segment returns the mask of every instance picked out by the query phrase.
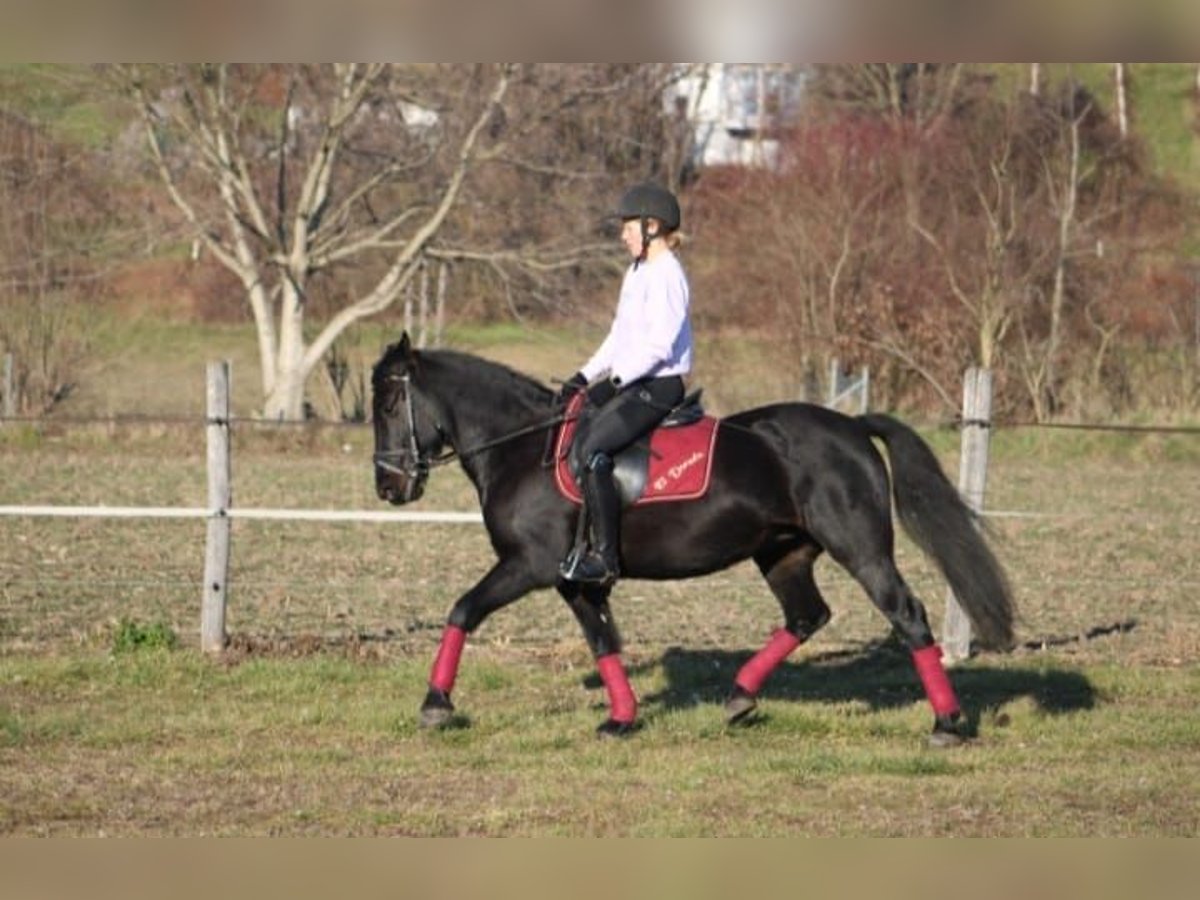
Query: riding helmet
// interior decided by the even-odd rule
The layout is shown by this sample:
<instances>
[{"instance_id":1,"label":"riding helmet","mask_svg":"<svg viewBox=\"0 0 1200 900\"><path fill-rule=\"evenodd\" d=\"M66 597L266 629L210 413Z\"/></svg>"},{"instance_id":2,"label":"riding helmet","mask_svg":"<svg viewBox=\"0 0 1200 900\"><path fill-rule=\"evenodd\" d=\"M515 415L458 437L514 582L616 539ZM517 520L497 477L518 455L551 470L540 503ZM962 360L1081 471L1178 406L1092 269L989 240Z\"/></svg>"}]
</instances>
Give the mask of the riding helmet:
<instances>
[{"instance_id":1,"label":"riding helmet","mask_svg":"<svg viewBox=\"0 0 1200 900\"><path fill-rule=\"evenodd\" d=\"M679 229L681 222L680 206L674 194L668 190L652 182L645 182L631 187L621 198L616 213L621 220L651 218L659 220L666 232L671 232Z\"/></svg>"}]
</instances>

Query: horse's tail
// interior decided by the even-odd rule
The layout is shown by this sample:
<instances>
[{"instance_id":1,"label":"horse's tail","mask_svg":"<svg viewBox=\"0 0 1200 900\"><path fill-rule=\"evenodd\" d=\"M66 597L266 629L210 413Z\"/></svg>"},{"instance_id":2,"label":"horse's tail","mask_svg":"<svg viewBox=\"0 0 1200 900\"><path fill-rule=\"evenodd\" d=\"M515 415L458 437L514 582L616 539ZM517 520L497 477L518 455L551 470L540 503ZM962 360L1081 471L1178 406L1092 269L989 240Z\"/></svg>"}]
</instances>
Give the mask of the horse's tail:
<instances>
[{"instance_id":1,"label":"horse's tail","mask_svg":"<svg viewBox=\"0 0 1200 900\"><path fill-rule=\"evenodd\" d=\"M1015 607L1005 573L975 526L975 515L962 500L957 490L945 475L931 449L916 432L890 416L873 414L858 417L858 421L872 434L885 443L891 461L892 488L899 517L904 529L940 569L968 617L981 644L992 649L1008 650L1014 646L1013 624Z\"/></svg>"}]
</instances>

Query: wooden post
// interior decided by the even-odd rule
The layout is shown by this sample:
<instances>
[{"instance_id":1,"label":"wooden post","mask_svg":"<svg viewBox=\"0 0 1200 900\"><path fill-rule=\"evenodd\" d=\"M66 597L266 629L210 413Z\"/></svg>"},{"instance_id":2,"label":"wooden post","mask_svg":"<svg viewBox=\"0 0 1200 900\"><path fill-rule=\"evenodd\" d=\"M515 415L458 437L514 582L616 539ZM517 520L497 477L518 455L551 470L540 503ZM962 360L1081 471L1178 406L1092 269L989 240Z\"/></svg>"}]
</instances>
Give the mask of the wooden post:
<instances>
[{"instance_id":1,"label":"wooden post","mask_svg":"<svg viewBox=\"0 0 1200 900\"><path fill-rule=\"evenodd\" d=\"M966 372L964 378L959 483L959 489L967 505L978 514L983 512L990 442L992 391L992 370L973 367ZM971 633L970 623L952 591L948 590L943 628L942 648L947 661L952 662L965 659L969 656Z\"/></svg>"},{"instance_id":2,"label":"wooden post","mask_svg":"<svg viewBox=\"0 0 1200 900\"><path fill-rule=\"evenodd\" d=\"M229 430L230 362L209 362L207 369L207 460L209 517L207 525L201 623L201 650L206 653L220 653L226 647L227 637L225 628L231 529L231 521L227 513L232 501Z\"/></svg>"},{"instance_id":3,"label":"wooden post","mask_svg":"<svg viewBox=\"0 0 1200 900\"><path fill-rule=\"evenodd\" d=\"M860 393L859 414L864 415L869 411L870 397L870 380L869 367L865 365L862 368L862 372L860 384Z\"/></svg>"},{"instance_id":4,"label":"wooden post","mask_svg":"<svg viewBox=\"0 0 1200 900\"><path fill-rule=\"evenodd\" d=\"M12 352L4 354L3 371L3 416L7 418L16 417L16 400L14 380L14 360Z\"/></svg>"}]
</instances>

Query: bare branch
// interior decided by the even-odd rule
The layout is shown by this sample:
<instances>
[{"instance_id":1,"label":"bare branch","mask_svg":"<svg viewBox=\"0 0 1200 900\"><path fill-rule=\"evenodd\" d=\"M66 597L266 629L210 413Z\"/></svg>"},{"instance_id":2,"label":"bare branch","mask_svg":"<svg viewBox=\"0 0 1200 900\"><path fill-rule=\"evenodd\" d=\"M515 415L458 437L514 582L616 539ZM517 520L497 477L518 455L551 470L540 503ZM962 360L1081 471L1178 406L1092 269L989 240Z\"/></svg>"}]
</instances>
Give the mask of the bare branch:
<instances>
[{"instance_id":1,"label":"bare branch","mask_svg":"<svg viewBox=\"0 0 1200 900\"><path fill-rule=\"evenodd\" d=\"M307 252L311 243L311 235L319 227L319 218L327 203L334 165L349 124L362 105L368 92L386 70L383 64L372 64L363 68L356 64L341 64L336 67L339 76L340 90L332 101L325 129L314 156L310 162L293 217L292 243L289 260L293 277L300 277L307 262Z\"/></svg>"},{"instance_id":2,"label":"bare branch","mask_svg":"<svg viewBox=\"0 0 1200 900\"><path fill-rule=\"evenodd\" d=\"M336 248L323 244L313 249L309 262L311 268L316 269L323 268L373 249L383 249L408 246L408 241L396 244L387 239L406 222L425 211L427 207L419 205L411 207L400 212L379 228L359 232L360 236L355 236L343 233L339 237ZM328 243L333 244L332 238Z\"/></svg>"},{"instance_id":3,"label":"bare branch","mask_svg":"<svg viewBox=\"0 0 1200 900\"><path fill-rule=\"evenodd\" d=\"M352 256L375 244L381 244L405 221L420 211L420 207L414 207L403 211L371 233L372 237L354 238L347 240L344 225L355 205L377 188L404 173L424 166L434 156L431 150L412 163L403 163L397 160L391 162L357 186L346 197L331 213L322 218L322 226L313 236L312 258L314 266L319 267ZM336 253L332 249L336 243L340 248Z\"/></svg>"},{"instance_id":4,"label":"bare branch","mask_svg":"<svg viewBox=\"0 0 1200 900\"><path fill-rule=\"evenodd\" d=\"M192 205L183 195L166 162L162 146L155 125L157 118L152 106L145 94L143 87L139 84L136 89L138 93L137 98L142 113L143 127L147 137L147 142L157 171L172 200L192 226L194 233L223 264L244 280L255 277L252 271L244 270L239 260L222 245L218 236L206 227Z\"/></svg>"},{"instance_id":5,"label":"bare branch","mask_svg":"<svg viewBox=\"0 0 1200 900\"><path fill-rule=\"evenodd\" d=\"M437 207L399 253L388 270L369 294L358 301L344 308L335 315L309 347L304 357L304 371L309 371L322 357L339 334L352 323L380 311L390 305L419 264L419 255L440 227L458 197L474 156L480 135L499 107L509 87L512 68L505 64L501 69L495 85L481 112L468 132L461 145L456 166L443 192Z\"/></svg>"}]
</instances>

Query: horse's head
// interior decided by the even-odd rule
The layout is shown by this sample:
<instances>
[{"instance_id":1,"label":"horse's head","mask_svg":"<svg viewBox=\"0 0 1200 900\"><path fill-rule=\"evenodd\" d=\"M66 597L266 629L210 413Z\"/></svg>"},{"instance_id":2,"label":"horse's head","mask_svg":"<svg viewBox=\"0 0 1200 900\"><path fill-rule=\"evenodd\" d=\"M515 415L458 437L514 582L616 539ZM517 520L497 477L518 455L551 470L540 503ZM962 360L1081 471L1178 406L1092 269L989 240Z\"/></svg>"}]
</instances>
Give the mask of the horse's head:
<instances>
[{"instance_id":1,"label":"horse's head","mask_svg":"<svg viewBox=\"0 0 1200 900\"><path fill-rule=\"evenodd\" d=\"M434 405L419 387L420 365L419 354L412 349L407 333L399 341L389 346L373 370L373 418L375 438L374 460L376 489L380 498L397 506L421 498L431 465L436 464L448 441L438 423Z\"/></svg>"}]
</instances>

